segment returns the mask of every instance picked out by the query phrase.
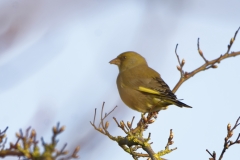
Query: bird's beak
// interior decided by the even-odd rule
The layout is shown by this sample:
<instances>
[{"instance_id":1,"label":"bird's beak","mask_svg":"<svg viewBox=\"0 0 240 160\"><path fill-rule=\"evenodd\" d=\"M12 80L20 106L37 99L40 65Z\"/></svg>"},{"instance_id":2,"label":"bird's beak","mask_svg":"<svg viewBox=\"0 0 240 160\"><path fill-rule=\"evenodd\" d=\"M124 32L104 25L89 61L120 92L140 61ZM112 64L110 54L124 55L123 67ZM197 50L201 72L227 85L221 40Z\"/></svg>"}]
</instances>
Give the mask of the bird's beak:
<instances>
[{"instance_id":1,"label":"bird's beak","mask_svg":"<svg viewBox=\"0 0 240 160\"><path fill-rule=\"evenodd\" d=\"M118 58L116 58L114 59L109 62L110 64L114 64L119 66L121 63L120 59Z\"/></svg>"}]
</instances>

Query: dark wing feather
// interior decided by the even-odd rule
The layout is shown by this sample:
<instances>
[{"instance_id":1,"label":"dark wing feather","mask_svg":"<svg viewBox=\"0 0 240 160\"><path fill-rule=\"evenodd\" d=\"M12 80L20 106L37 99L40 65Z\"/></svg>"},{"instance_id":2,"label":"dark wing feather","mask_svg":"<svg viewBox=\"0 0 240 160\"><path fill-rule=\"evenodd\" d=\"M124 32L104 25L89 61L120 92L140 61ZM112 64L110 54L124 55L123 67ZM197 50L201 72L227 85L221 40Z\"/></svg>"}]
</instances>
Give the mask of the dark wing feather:
<instances>
[{"instance_id":1,"label":"dark wing feather","mask_svg":"<svg viewBox=\"0 0 240 160\"><path fill-rule=\"evenodd\" d=\"M171 99L177 99L177 98L174 93L170 90L169 86L165 83L161 77L153 77L151 81L149 83L149 88L156 90L160 92L160 96L163 97L165 97Z\"/></svg>"}]
</instances>

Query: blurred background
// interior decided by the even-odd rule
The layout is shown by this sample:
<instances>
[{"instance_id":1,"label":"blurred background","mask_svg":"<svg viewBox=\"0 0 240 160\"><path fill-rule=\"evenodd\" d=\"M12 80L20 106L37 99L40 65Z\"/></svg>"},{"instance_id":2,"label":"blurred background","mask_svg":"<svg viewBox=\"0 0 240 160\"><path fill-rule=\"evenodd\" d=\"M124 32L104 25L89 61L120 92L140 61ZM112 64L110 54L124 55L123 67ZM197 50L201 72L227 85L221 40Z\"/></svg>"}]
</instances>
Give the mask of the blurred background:
<instances>
[{"instance_id":1,"label":"blurred background","mask_svg":"<svg viewBox=\"0 0 240 160\"><path fill-rule=\"evenodd\" d=\"M178 53L181 59L184 58L186 62L184 69L189 72L203 64L204 62L197 52L197 38L200 38L200 46L206 58L210 60L218 57L226 52L230 40L240 25L239 12L240 1L215 0L211 1L203 0L127 0L115 1L105 0L99 1L93 0L0 0L0 105L1 109L0 128L2 130L9 126L7 133L8 142L16 142L15 134L21 127L24 131L29 126L36 129L38 138L43 137L48 143L52 134L51 128L59 122L67 128L59 137L60 141L58 146L59 150L64 143L68 141L68 148L71 152L76 146L81 145L79 155L81 160L110 159L118 160L127 159L132 160L131 156L123 151L117 144L93 129L89 122L93 120L94 108L98 109L98 121L102 103L105 102L105 111L107 112L117 105L117 109L107 118L110 123L109 131L113 136L125 135L116 125L112 118L114 115L118 120L130 121L134 115L137 121L141 114L126 107L120 99L115 82L118 74L118 68L107 63L123 51L136 51L145 57L150 67L159 72L166 83L173 89L180 76L176 67L178 63L174 51L178 42ZM182 85L176 94L185 103L194 107L191 109L182 109L172 105L168 110L160 112L158 118L154 124L150 125L145 134L152 133L153 148L156 152L165 148L169 134L169 130L173 128L174 136L174 143L172 147L179 147L176 151L163 157L170 160L181 159L189 160L194 159L208 159L209 155L205 150L216 151L218 157L221 152L226 134L226 127L229 122L233 125L240 114L239 97L240 83L240 56L222 61L218 68L199 73ZM239 159L239 146L233 146L224 154L224 159ZM231 51L240 51L240 34L234 44ZM5 158L12 160L18 159L17 157ZM238 133L234 133L234 141Z\"/></svg>"}]
</instances>

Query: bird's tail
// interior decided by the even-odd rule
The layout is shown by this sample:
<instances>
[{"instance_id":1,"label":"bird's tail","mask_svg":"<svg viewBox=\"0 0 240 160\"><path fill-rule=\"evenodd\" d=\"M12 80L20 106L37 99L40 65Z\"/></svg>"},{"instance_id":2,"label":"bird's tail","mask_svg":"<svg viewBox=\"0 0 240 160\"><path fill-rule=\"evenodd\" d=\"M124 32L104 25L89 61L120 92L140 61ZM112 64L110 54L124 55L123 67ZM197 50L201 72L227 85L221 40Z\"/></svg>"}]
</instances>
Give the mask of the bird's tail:
<instances>
[{"instance_id":1,"label":"bird's tail","mask_svg":"<svg viewBox=\"0 0 240 160\"><path fill-rule=\"evenodd\" d=\"M177 106L183 108L181 107L191 108L192 108L192 107L178 100L175 100L174 102L175 106L176 104Z\"/></svg>"}]
</instances>

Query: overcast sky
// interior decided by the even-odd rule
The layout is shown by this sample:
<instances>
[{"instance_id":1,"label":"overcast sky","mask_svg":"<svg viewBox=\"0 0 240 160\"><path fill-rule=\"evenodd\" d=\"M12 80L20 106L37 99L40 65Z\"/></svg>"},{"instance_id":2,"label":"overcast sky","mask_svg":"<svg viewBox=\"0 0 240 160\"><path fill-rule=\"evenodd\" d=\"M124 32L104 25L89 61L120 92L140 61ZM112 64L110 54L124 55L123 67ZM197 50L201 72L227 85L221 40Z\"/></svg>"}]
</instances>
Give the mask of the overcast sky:
<instances>
[{"instance_id":1,"label":"overcast sky","mask_svg":"<svg viewBox=\"0 0 240 160\"><path fill-rule=\"evenodd\" d=\"M150 67L159 72L166 83L173 89L179 78L179 73L176 67L178 63L174 51L178 42L178 55L186 60L184 69L189 72L203 64L204 62L197 52L197 38L200 38L200 45L205 57L209 60L216 58L227 51L227 45L240 25L240 1L215 0L211 1L203 0L130 0L115 1L105 0L100 1L92 0L0 0L0 105L1 109L0 124L2 130L9 126L7 133L8 142L15 141L15 132L21 128L25 130L29 125L37 130L38 138L44 137L46 142L50 141L51 129L58 122L66 126L66 131L60 135L59 150L62 144L68 141L68 149L73 150L77 145L81 145L80 159L131 160L131 156L123 151L117 144L93 129L89 122L93 119L94 108L101 109L102 101L106 102L105 108L107 112L117 105L118 107L109 118L110 125L109 130L113 136L125 135L116 125L112 119L113 115L119 120L130 121L133 116L140 119L140 113L132 110L125 106L119 96L116 85L117 67L108 63L112 59L122 52L131 50L139 53L145 57ZM169 130L173 128L174 136L174 143L172 147L179 147L176 151L163 157L172 160L182 159L186 160L199 159L206 160L210 157L205 150L216 151L218 157L221 152L226 132L226 127L229 122L233 125L240 114L239 96L240 84L240 56L220 62L217 69L212 69L198 74L182 85L176 94L185 103L192 106L192 109L180 108L171 105L167 111L161 111L155 123L149 126L145 134L152 133L153 148L156 152L164 149L169 135ZM239 151L239 146L233 146L224 154L224 159L238 160L240 156ZM240 51L240 34L234 44L231 51ZM234 134L233 141L240 131L239 127ZM8 159L16 160L18 157Z\"/></svg>"}]
</instances>

